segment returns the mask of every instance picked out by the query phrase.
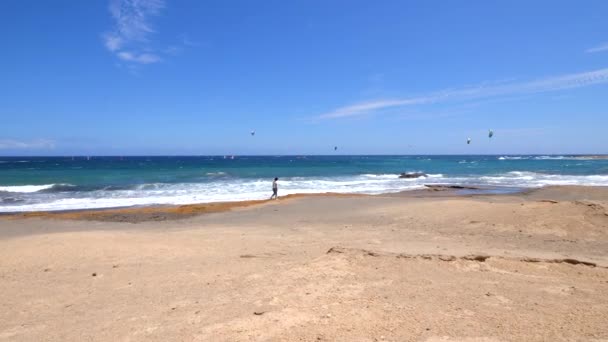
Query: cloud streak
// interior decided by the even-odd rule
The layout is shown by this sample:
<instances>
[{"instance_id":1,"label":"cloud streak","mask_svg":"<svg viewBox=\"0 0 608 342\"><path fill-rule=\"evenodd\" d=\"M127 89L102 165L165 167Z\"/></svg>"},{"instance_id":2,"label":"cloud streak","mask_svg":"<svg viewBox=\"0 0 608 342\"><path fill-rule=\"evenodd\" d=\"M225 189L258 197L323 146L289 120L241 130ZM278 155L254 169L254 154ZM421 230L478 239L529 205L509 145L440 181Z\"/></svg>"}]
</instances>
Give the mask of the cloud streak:
<instances>
[{"instance_id":1,"label":"cloud streak","mask_svg":"<svg viewBox=\"0 0 608 342\"><path fill-rule=\"evenodd\" d=\"M161 61L160 57L154 54L146 53L142 53L138 54L131 52L126 51L122 51L117 53L117 57L125 61L139 63L144 64L148 64L155 63Z\"/></svg>"},{"instance_id":2,"label":"cloud streak","mask_svg":"<svg viewBox=\"0 0 608 342\"><path fill-rule=\"evenodd\" d=\"M149 36L156 32L150 22L150 18L158 15L165 6L163 0L111 0L109 8L110 13L114 22L114 26L112 30L103 34L102 37L104 45L108 51L114 53L116 57L126 62L142 64L150 64L160 62L162 59L159 55L151 51Z\"/></svg>"},{"instance_id":3,"label":"cloud streak","mask_svg":"<svg viewBox=\"0 0 608 342\"><path fill-rule=\"evenodd\" d=\"M317 117L320 119L335 119L360 116L374 113L379 111L410 106L424 105L454 101L465 101L507 96L535 94L585 87L600 84L608 83L608 68L580 73L568 74L520 83L510 83L498 85L484 85L455 89L450 89L417 96L397 99L388 99L363 102L341 107Z\"/></svg>"},{"instance_id":4,"label":"cloud streak","mask_svg":"<svg viewBox=\"0 0 608 342\"><path fill-rule=\"evenodd\" d=\"M608 43L604 43L602 44L588 49L584 52L590 53L594 53L599 52L608 51Z\"/></svg>"},{"instance_id":5,"label":"cloud streak","mask_svg":"<svg viewBox=\"0 0 608 342\"><path fill-rule=\"evenodd\" d=\"M55 148L55 142L51 140L44 139L40 139L29 141L25 141L10 139L0 139L0 150L6 150L21 149L19 150L28 149L51 149Z\"/></svg>"}]
</instances>

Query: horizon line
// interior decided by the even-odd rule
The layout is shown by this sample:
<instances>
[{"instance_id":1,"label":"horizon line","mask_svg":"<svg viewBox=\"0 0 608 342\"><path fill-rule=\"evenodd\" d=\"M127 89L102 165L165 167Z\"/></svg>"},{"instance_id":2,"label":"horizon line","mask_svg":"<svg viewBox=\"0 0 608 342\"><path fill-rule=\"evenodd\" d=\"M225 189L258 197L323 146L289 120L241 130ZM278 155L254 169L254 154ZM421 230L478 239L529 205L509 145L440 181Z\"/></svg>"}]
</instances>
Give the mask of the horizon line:
<instances>
[{"instance_id":1,"label":"horizon line","mask_svg":"<svg viewBox=\"0 0 608 342\"><path fill-rule=\"evenodd\" d=\"M201 154L149 155L142 154L124 155L8 155L4 156L0 155L0 158L95 158L104 158L108 157L113 158L136 157L218 157L222 158L227 157L311 157L326 157L339 156L343 157L370 156L591 156L608 156L608 153L508 153L486 154L466 154L462 153L448 154L428 153L430 154L228 154L224 155L210 154L209 155Z\"/></svg>"}]
</instances>

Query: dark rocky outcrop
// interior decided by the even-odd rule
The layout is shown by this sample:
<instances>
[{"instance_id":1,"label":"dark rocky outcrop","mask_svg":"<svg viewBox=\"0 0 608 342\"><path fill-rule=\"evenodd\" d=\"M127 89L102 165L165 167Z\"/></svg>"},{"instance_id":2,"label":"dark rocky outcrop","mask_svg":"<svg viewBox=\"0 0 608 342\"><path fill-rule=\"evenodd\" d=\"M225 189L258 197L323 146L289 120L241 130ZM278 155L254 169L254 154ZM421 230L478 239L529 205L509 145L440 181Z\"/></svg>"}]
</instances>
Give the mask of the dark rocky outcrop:
<instances>
[{"instance_id":1,"label":"dark rocky outcrop","mask_svg":"<svg viewBox=\"0 0 608 342\"><path fill-rule=\"evenodd\" d=\"M435 191L456 190L478 190L481 188L470 186L450 185L444 185L440 184L430 185L425 184L424 186L431 190Z\"/></svg>"},{"instance_id":2,"label":"dark rocky outcrop","mask_svg":"<svg viewBox=\"0 0 608 342\"><path fill-rule=\"evenodd\" d=\"M399 178L403 178L410 179L414 178L427 177L428 175L424 173L415 172L413 173L401 173L399 176Z\"/></svg>"}]
</instances>

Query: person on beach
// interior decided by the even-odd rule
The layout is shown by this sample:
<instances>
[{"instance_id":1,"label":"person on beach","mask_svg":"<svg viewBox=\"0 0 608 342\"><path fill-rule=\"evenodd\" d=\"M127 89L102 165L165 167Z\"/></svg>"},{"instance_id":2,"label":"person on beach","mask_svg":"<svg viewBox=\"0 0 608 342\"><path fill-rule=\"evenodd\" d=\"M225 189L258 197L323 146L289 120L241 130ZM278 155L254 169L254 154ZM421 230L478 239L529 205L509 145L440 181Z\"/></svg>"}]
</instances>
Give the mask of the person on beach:
<instances>
[{"instance_id":1,"label":"person on beach","mask_svg":"<svg viewBox=\"0 0 608 342\"><path fill-rule=\"evenodd\" d=\"M272 199L277 199L278 197L277 192L278 194L278 183L277 185L278 178L275 177L273 182L272 185L273 195L269 198Z\"/></svg>"}]
</instances>

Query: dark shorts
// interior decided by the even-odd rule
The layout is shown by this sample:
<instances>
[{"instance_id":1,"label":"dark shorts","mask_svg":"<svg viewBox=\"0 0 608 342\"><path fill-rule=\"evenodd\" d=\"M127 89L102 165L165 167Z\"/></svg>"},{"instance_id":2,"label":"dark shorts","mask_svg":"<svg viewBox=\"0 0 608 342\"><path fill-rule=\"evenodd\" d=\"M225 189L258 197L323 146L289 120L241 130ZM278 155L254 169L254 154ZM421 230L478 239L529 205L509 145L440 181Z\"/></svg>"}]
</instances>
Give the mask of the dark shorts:
<instances>
[{"instance_id":1,"label":"dark shorts","mask_svg":"<svg viewBox=\"0 0 608 342\"><path fill-rule=\"evenodd\" d=\"M275 194L276 195L278 191L279 190L275 188L274 190L273 188L273 194Z\"/></svg>"}]
</instances>

